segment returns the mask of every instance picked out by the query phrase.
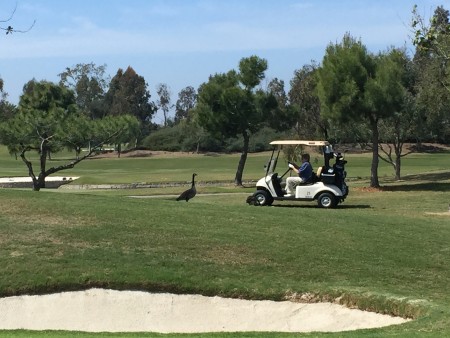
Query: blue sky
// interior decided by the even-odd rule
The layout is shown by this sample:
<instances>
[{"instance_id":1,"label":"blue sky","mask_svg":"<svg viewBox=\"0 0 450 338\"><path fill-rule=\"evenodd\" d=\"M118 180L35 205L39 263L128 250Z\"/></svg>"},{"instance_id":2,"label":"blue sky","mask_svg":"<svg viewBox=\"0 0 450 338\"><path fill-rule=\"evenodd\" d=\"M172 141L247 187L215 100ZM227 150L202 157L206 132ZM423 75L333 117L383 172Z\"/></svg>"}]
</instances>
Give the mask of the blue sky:
<instances>
[{"instance_id":1,"label":"blue sky","mask_svg":"<svg viewBox=\"0 0 450 338\"><path fill-rule=\"evenodd\" d=\"M236 69L241 58L255 55L267 59L269 68L266 74L266 82L276 77L285 81L287 90L295 70L314 60L321 63L327 44L340 41L346 32L360 39L373 52L384 50L391 46L406 46L412 51L409 26L413 5L417 3L419 13L428 18L436 6L441 5L450 10L450 0L370 0L150 0L16 0L0 0L0 20L8 19L17 2L17 8L13 19L1 27L11 24L16 29L27 29L35 19L36 23L31 31L25 34L0 35L0 76L4 81L4 90L9 93L9 100L14 103L18 102L24 84L34 78L38 80L59 81L58 74L78 63L107 64L107 74L113 76L119 68L125 69L130 66L147 81L152 99L156 99L156 86L160 83L168 84L174 104L180 90L189 85L195 88L208 80L209 75Z\"/></svg>"}]
</instances>

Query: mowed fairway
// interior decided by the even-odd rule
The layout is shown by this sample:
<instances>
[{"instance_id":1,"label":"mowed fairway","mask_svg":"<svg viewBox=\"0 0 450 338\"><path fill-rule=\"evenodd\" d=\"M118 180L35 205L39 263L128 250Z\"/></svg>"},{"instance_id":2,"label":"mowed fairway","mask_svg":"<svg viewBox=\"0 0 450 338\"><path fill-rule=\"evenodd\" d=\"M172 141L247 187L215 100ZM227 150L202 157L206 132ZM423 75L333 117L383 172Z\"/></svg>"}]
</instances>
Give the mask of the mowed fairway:
<instances>
[{"instance_id":1,"label":"mowed fairway","mask_svg":"<svg viewBox=\"0 0 450 338\"><path fill-rule=\"evenodd\" d=\"M416 318L407 324L385 328L335 334L288 334L266 333L214 334L213 337L286 337L315 336L338 337L450 337L450 211L450 154L417 154L403 160L404 171L411 174L402 182L391 181L392 169L382 166L381 183L385 187L384 191L365 189L370 161L365 155L350 155L348 165L350 194L347 200L335 210L318 209L315 203L276 203L271 207L247 206L244 199L255 190L246 188L199 186L197 196L189 202L175 202L174 197L144 198L129 198L130 195L177 194L185 187L111 191L24 190L0 189L0 294L4 296L29 293L35 294L102 287L120 290L139 290L279 300L306 294L311 301L340 299L341 303L362 309ZM166 159L167 172L181 170L166 180L189 181L192 171L199 172L198 180L213 180L215 170L219 180L233 180L238 155ZM136 175L133 169L141 165L151 177L139 181L162 181L163 165L155 159L125 159L91 160L72 170L76 174L90 171L89 183L108 181L102 177L102 164L107 172L112 170L111 164L126 160L128 165L116 165L131 176ZM0 337L73 337L75 333L53 332L0 331ZM149 337L208 336L212 335L105 334L77 333L77 337ZM249 158L248 179L259 178L266 157L256 155ZM6 159L0 169L2 173L22 164ZM358 165L352 168L352 156ZM228 193L211 195L216 192Z\"/></svg>"}]
</instances>

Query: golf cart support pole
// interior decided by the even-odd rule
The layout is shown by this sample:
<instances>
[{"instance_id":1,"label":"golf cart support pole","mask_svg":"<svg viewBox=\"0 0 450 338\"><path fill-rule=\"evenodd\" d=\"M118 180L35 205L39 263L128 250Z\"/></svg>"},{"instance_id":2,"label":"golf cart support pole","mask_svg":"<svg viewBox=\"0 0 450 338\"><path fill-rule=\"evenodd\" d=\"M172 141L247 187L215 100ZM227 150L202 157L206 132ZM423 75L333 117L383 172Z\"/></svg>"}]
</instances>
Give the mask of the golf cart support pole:
<instances>
[{"instance_id":1,"label":"golf cart support pole","mask_svg":"<svg viewBox=\"0 0 450 338\"><path fill-rule=\"evenodd\" d=\"M275 168L277 164L277 162L281 149L278 149L278 152L276 157L274 160L274 156L276 149L277 148L273 148L273 149L270 160L268 162L266 166L266 177L269 173L273 173L273 168Z\"/></svg>"}]
</instances>

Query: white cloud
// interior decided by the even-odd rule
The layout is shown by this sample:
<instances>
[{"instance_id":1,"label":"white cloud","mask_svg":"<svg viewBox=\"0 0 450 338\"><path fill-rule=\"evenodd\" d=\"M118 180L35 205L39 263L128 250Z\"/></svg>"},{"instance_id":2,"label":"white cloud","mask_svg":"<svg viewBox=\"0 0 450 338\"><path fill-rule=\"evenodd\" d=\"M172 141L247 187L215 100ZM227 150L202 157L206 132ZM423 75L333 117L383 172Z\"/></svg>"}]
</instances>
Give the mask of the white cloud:
<instances>
[{"instance_id":1,"label":"white cloud","mask_svg":"<svg viewBox=\"0 0 450 338\"><path fill-rule=\"evenodd\" d=\"M372 4L369 12L366 6L359 4L343 8L329 1L282 1L269 9L268 3L262 1L258 7L255 2L219 2L201 0L185 2L154 1L134 6L124 3L113 2L112 8L104 8L104 15L99 16L87 10L67 11L57 16L50 14L51 7L42 7L37 13L44 15L31 34L15 35L4 40L0 52L0 59L100 55L143 55L154 53L229 51L325 48L328 43L339 41L346 32L361 38L364 44L383 44L387 46L405 41L408 33L402 21L396 16L394 8L389 11L377 4ZM56 26L46 30L49 24ZM25 6L31 6L35 3L29 3Z\"/></svg>"}]
</instances>

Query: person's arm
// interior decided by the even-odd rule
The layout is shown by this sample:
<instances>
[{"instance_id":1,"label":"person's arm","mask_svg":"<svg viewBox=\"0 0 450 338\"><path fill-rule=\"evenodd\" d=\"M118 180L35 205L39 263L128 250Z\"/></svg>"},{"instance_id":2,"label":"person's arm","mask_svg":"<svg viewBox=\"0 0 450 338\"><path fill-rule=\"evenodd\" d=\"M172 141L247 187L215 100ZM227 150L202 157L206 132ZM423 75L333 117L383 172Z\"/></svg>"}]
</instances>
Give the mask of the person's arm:
<instances>
[{"instance_id":1,"label":"person's arm","mask_svg":"<svg viewBox=\"0 0 450 338\"><path fill-rule=\"evenodd\" d=\"M308 164L308 162L306 162L302 163L302 164L298 170L299 173L303 172L306 168Z\"/></svg>"},{"instance_id":2,"label":"person's arm","mask_svg":"<svg viewBox=\"0 0 450 338\"><path fill-rule=\"evenodd\" d=\"M288 162L288 164L289 168L290 168L297 171L298 173L299 167L296 163L294 163Z\"/></svg>"}]
</instances>

